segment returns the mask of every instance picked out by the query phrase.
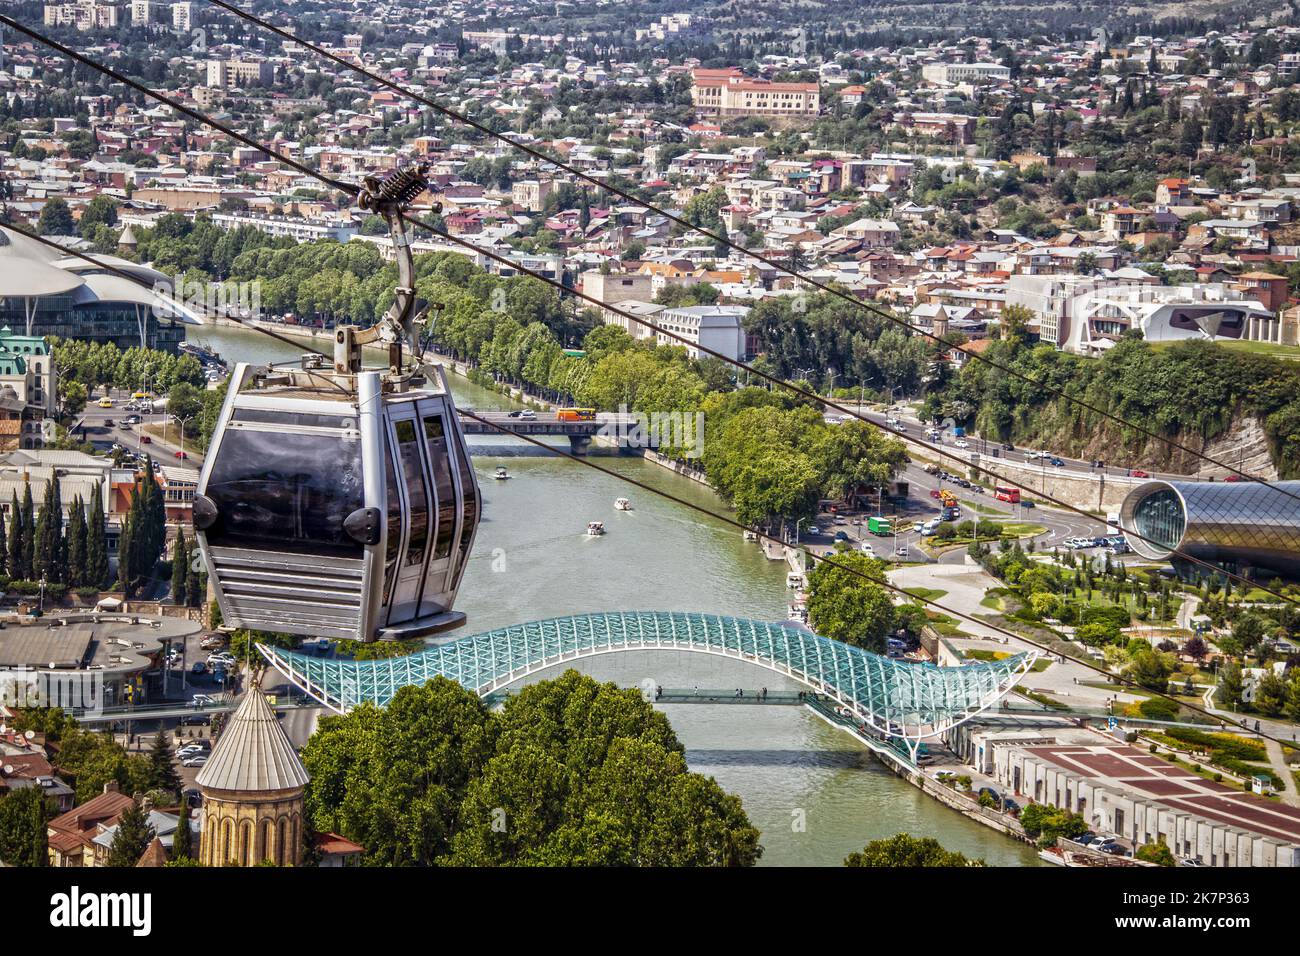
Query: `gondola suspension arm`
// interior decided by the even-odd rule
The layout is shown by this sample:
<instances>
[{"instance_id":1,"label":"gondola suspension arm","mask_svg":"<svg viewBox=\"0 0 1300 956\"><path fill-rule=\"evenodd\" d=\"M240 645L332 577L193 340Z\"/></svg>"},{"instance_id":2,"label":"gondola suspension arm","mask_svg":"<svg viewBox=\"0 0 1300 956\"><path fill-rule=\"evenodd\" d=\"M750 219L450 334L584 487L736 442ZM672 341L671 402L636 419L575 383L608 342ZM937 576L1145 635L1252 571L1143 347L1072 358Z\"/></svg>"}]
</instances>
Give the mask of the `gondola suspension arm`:
<instances>
[{"instance_id":1,"label":"gondola suspension arm","mask_svg":"<svg viewBox=\"0 0 1300 956\"><path fill-rule=\"evenodd\" d=\"M337 375L354 374L362 368L362 348L380 341L389 346L389 374L395 382L402 378L402 341L417 342L416 330L428 310L416 298L415 283L416 279L410 237L403 211L418 196L428 188L429 163L421 162L393 170L383 176L369 175L364 179L357 201L359 208L383 217L388 226L398 268L398 281L393 302L383 317L368 329L362 329L351 325L338 327L335 334L334 367Z\"/></svg>"}]
</instances>

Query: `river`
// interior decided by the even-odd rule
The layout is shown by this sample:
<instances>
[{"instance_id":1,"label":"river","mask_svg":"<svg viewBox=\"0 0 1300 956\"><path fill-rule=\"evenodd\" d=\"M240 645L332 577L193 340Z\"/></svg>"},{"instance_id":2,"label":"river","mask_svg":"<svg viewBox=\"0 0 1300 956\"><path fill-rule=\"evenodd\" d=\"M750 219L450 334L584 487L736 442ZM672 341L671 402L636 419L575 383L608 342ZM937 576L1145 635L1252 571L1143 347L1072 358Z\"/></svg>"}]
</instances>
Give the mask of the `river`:
<instances>
[{"instance_id":1,"label":"river","mask_svg":"<svg viewBox=\"0 0 1300 956\"><path fill-rule=\"evenodd\" d=\"M756 546L744 543L736 530L575 463L506 447L502 439L471 438L477 472L485 500L484 517L457 603L474 631L566 614L610 610L704 611L767 620L785 619L787 596L784 563L767 561ZM1038 864L1035 851L945 808L883 768L860 743L801 707L678 704L663 707L686 749L689 764L741 798L753 824L761 829L767 865L834 865L867 842L903 831L936 837L945 847L984 859L991 865ZM207 327L193 330L191 338L216 348L228 361L269 361L296 357L299 351L253 331ZM637 458L597 457L597 463L720 512L723 506L709 489ZM460 404L481 409L514 408L509 399L452 375L453 390ZM698 657L668 665L656 661L649 677L666 686L688 686ZM604 520L610 533L593 540L582 533L589 520ZM631 497L635 510L620 513L612 505L618 496ZM512 479L495 482L491 476L499 464L507 465ZM641 671L626 669L617 676L639 684ZM747 686L770 679L752 675Z\"/></svg>"}]
</instances>

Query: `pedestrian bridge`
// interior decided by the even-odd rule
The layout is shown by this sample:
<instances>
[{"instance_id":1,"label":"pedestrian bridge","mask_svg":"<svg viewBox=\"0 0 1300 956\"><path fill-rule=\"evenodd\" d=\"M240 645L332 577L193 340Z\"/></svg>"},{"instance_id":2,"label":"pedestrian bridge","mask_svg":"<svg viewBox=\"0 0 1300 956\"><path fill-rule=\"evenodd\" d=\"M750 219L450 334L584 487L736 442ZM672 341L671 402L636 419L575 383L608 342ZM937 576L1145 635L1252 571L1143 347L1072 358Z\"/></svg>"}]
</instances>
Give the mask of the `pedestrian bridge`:
<instances>
[{"instance_id":1,"label":"pedestrian bridge","mask_svg":"<svg viewBox=\"0 0 1300 956\"><path fill-rule=\"evenodd\" d=\"M900 662L813 633L801 627L707 614L664 612L617 612L578 615L532 622L471 635L403 657L368 661L329 660L259 644L260 653L293 684L335 712L344 713L361 704L385 705L401 687L422 684L441 674L485 696L544 669L604 654L644 651L682 651L737 659L785 675L840 704L863 726L914 745L922 739L936 736L992 706L1031 668L1037 655L1033 651L957 668Z\"/></svg>"}]
</instances>

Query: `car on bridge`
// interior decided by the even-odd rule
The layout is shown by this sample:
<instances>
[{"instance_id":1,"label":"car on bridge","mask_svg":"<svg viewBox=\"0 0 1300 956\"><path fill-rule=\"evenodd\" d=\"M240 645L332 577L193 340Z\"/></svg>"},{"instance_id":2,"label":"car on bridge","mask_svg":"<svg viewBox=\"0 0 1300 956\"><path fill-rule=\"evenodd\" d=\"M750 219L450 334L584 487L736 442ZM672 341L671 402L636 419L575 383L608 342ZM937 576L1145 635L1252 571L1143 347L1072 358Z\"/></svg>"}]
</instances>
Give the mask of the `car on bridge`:
<instances>
[{"instance_id":1,"label":"car on bridge","mask_svg":"<svg viewBox=\"0 0 1300 956\"><path fill-rule=\"evenodd\" d=\"M217 700L209 694L194 694L191 700L191 705L196 708L215 705Z\"/></svg>"}]
</instances>

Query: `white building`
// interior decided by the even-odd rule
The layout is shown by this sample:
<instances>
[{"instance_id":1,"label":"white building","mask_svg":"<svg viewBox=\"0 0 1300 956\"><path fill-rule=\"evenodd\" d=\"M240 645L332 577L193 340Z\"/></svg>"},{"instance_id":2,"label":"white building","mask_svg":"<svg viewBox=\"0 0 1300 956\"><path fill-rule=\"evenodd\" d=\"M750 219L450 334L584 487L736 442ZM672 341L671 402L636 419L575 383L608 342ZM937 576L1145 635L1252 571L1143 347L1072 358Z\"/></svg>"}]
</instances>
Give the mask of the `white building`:
<instances>
[{"instance_id":1,"label":"white building","mask_svg":"<svg viewBox=\"0 0 1300 956\"><path fill-rule=\"evenodd\" d=\"M701 358L700 345L732 360L742 360L745 354L745 334L742 322L750 310L747 306L699 305L662 310L654 320L661 329L679 334L690 343L687 348L691 358ZM659 345L682 345L681 341L659 332L656 336Z\"/></svg>"},{"instance_id":2,"label":"white building","mask_svg":"<svg viewBox=\"0 0 1300 956\"><path fill-rule=\"evenodd\" d=\"M1010 68L1004 65L995 63L939 63L926 63L922 68L922 78L928 82L948 84L1004 82L1010 80Z\"/></svg>"},{"instance_id":3,"label":"white building","mask_svg":"<svg viewBox=\"0 0 1300 956\"><path fill-rule=\"evenodd\" d=\"M274 236L287 236L299 242L328 239L345 242L356 234L357 228L350 222L336 222L304 219L291 217L263 216L219 212L212 215L213 223L225 229L233 229L243 226L250 226L264 233Z\"/></svg>"},{"instance_id":4,"label":"white building","mask_svg":"<svg viewBox=\"0 0 1300 956\"><path fill-rule=\"evenodd\" d=\"M171 4L172 25L174 30L182 32L189 32L194 22L192 7L192 3L188 0Z\"/></svg>"}]
</instances>

